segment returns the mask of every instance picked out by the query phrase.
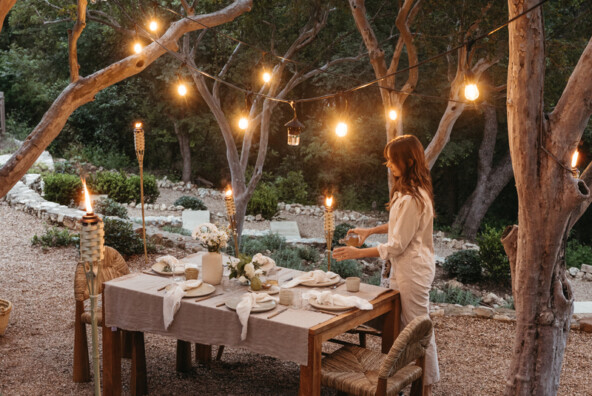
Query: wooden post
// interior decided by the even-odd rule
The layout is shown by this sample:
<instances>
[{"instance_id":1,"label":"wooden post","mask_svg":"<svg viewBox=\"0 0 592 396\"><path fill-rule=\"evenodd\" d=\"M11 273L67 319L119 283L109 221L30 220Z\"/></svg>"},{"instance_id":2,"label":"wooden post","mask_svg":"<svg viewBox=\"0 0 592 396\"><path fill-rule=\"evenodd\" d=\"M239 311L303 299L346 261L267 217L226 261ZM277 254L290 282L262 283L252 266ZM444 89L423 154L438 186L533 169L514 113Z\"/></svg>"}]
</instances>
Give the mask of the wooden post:
<instances>
[{"instance_id":1,"label":"wooden post","mask_svg":"<svg viewBox=\"0 0 592 396\"><path fill-rule=\"evenodd\" d=\"M6 129L5 110L5 104L4 93L0 91L0 136L5 135L6 133Z\"/></svg>"}]
</instances>

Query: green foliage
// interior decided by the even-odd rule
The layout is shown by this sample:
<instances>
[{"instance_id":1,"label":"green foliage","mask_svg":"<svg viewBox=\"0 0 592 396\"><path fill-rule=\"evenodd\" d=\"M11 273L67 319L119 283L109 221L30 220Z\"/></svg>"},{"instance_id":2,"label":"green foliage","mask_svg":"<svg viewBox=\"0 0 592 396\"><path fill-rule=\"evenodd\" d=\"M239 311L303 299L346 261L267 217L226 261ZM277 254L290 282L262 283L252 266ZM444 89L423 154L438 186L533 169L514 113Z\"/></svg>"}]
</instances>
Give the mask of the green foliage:
<instances>
[{"instance_id":1,"label":"green foliage","mask_svg":"<svg viewBox=\"0 0 592 396\"><path fill-rule=\"evenodd\" d=\"M566 253L565 251L566 267L574 267L581 268L581 264L588 264L592 265L592 247L582 244L576 239L572 239L567 242Z\"/></svg>"},{"instance_id":2,"label":"green foliage","mask_svg":"<svg viewBox=\"0 0 592 396\"><path fill-rule=\"evenodd\" d=\"M44 198L49 201L56 202L63 205L69 205L73 202L76 203L82 198L82 184L80 178L76 175L66 174L51 173L43 175L44 186Z\"/></svg>"},{"instance_id":3,"label":"green foliage","mask_svg":"<svg viewBox=\"0 0 592 396\"><path fill-rule=\"evenodd\" d=\"M157 184L155 176L146 174L144 174L144 198L146 203L155 203L160 194ZM131 175L126 181L126 185L129 193L128 202L132 201L138 203L140 202L140 176L136 175Z\"/></svg>"},{"instance_id":4,"label":"green foliage","mask_svg":"<svg viewBox=\"0 0 592 396\"><path fill-rule=\"evenodd\" d=\"M369 277L366 281L366 283L377 286L380 286L381 280L381 271L377 271Z\"/></svg>"},{"instance_id":5,"label":"green foliage","mask_svg":"<svg viewBox=\"0 0 592 396\"><path fill-rule=\"evenodd\" d=\"M260 237L242 237L240 249L242 253L252 256L257 253L261 253L265 254L266 250L271 252L282 249L282 248L287 246L285 238L281 236L277 233L267 233Z\"/></svg>"},{"instance_id":6,"label":"green foliage","mask_svg":"<svg viewBox=\"0 0 592 396\"><path fill-rule=\"evenodd\" d=\"M167 232L175 233L186 236L191 236L192 233L182 227L167 226L163 226L162 229Z\"/></svg>"},{"instance_id":7,"label":"green foliage","mask_svg":"<svg viewBox=\"0 0 592 396\"><path fill-rule=\"evenodd\" d=\"M341 246L345 246L344 244L340 244L339 241L345 237L350 229L356 228L355 226L349 223L341 223L335 227L335 229L332 242L333 246L334 247ZM363 245L359 247L363 247L363 248L367 247L366 244L361 244Z\"/></svg>"},{"instance_id":8,"label":"green foliage","mask_svg":"<svg viewBox=\"0 0 592 396\"><path fill-rule=\"evenodd\" d=\"M68 229L61 229L57 227L54 227L46 229L45 233L40 236L36 234L32 238L31 242L33 246L40 245L43 247L57 247L73 245L78 245L79 241L79 234L70 233Z\"/></svg>"},{"instance_id":9,"label":"green foliage","mask_svg":"<svg viewBox=\"0 0 592 396\"><path fill-rule=\"evenodd\" d=\"M305 181L302 171L289 171L286 177L280 176L276 178L275 184L278 194L278 199L283 202L290 203L295 203L306 204L307 202L309 187Z\"/></svg>"},{"instance_id":10,"label":"green foliage","mask_svg":"<svg viewBox=\"0 0 592 396\"><path fill-rule=\"evenodd\" d=\"M502 308L513 309L515 309L514 299L515 298L511 297L506 301L506 303L502 305Z\"/></svg>"},{"instance_id":11,"label":"green foliage","mask_svg":"<svg viewBox=\"0 0 592 396\"><path fill-rule=\"evenodd\" d=\"M272 184L264 183L260 183L256 188L247 206L247 213L254 215L261 214L266 219L271 219L277 211L278 199L278 194L276 189Z\"/></svg>"},{"instance_id":12,"label":"green foliage","mask_svg":"<svg viewBox=\"0 0 592 396\"><path fill-rule=\"evenodd\" d=\"M442 303L457 304L465 306L466 305L470 305L477 306L481 302L481 298L468 291L463 290L459 288L450 287L446 287L442 290L438 290L434 289L430 291L430 301L434 303Z\"/></svg>"},{"instance_id":13,"label":"green foliage","mask_svg":"<svg viewBox=\"0 0 592 396\"><path fill-rule=\"evenodd\" d=\"M134 232L132 224L122 220L106 218L104 220L105 244L115 249L123 255L128 256L136 254L142 254L144 251L142 237ZM147 248L148 252L153 252L156 250L154 244L147 242Z\"/></svg>"},{"instance_id":14,"label":"green foliage","mask_svg":"<svg viewBox=\"0 0 592 396\"><path fill-rule=\"evenodd\" d=\"M319 261L320 259L320 255L317 249L311 246L301 246L297 248L298 250L299 257L304 260L310 263L315 263Z\"/></svg>"},{"instance_id":15,"label":"green foliage","mask_svg":"<svg viewBox=\"0 0 592 396\"><path fill-rule=\"evenodd\" d=\"M480 247L479 254L480 261L485 273L486 277L496 282L500 282L509 286L511 279L510 266L508 258L501 242L501 237L504 229L497 229L492 227L486 226L483 232L477 238L477 243Z\"/></svg>"},{"instance_id":16,"label":"green foliage","mask_svg":"<svg viewBox=\"0 0 592 396\"><path fill-rule=\"evenodd\" d=\"M181 196L181 197L177 199L174 203L175 206L182 206L187 209L196 210L207 210L207 208L203 201L196 197L190 196Z\"/></svg>"},{"instance_id":17,"label":"green foliage","mask_svg":"<svg viewBox=\"0 0 592 396\"><path fill-rule=\"evenodd\" d=\"M94 211L97 213L103 214L105 216L115 216L124 219L128 219L128 213L126 208L120 204L109 198L97 200L93 205Z\"/></svg>"},{"instance_id":18,"label":"green foliage","mask_svg":"<svg viewBox=\"0 0 592 396\"><path fill-rule=\"evenodd\" d=\"M454 253L446 258L443 267L444 269L450 277L457 277L460 282L465 283L474 283L481 280L481 265L478 251L471 250L463 250Z\"/></svg>"},{"instance_id":19,"label":"green foliage","mask_svg":"<svg viewBox=\"0 0 592 396\"><path fill-rule=\"evenodd\" d=\"M349 260L337 261L333 259L331 261L331 271L338 274L343 278L352 277L362 277L363 274L360 268L357 260ZM327 258L325 257L322 262L320 266L321 270L327 271L328 267L327 262Z\"/></svg>"},{"instance_id":20,"label":"green foliage","mask_svg":"<svg viewBox=\"0 0 592 396\"><path fill-rule=\"evenodd\" d=\"M76 169L72 162L68 160L63 160L65 161L56 161L54 164L54 171L55 173L68 174L74 174L76 173Z\"/></svg>"},{"instance_id":21,"label":"green foliage","mask_svg":"<svg viewBox=\"0 0 592 396\"><path fill-rule=\"evenodd\" d=\"M306 271L307 269L303 262L303 259L300 257L298 249L291 247L285 247L285 248L272 252L271 257L275 261L277 265L288 268L297 269L297 270Z\"/></svg>"}]
</instances>

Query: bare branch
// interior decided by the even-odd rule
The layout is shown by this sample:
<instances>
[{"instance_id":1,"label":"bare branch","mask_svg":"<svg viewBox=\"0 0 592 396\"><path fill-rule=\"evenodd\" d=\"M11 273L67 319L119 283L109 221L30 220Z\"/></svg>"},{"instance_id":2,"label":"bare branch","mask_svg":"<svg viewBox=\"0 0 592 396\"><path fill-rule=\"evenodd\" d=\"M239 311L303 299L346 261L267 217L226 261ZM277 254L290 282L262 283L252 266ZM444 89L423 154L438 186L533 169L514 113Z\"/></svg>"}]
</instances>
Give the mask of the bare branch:
<instances>
[{"instance_id":1,"label":"bare branch","mask_svg":"<svg viewBox=\"0 0 592 396\"><path fill-rule=\"evenodd\" d=\"M68 30L69 57L70 79L72 83L78 81L79 77L79 66L77 58L77 41L86 25L86 14L87 0L78 0L77 5L77 19L73 29Z\"/></svg>"},{"instance_id":2,"label":"bare branch","mask_svg":"<svg viewBox=\"0 0 592 396\"><path fill-rule=\"evenodd\" d=\"M87 19L110 27L115 30L121 33L130 36L132 36L136 33L132 30L127 29L121 26L117 20L107 13L99 10L87 10Z\"/></svg>"},{"instance_id":3,"label":"bare branch","mask_svg":"<svg viewBox=\"0 0 592 396\"><path fill-rule=\"evenodd\" d=\"M229 57L226 63L219 73L218 76L219 78L223 78L227 72L230 66L236 55L241 47L242 43L238 43L233 51ZM220 83L217 79L214 83L212 91L213 96L219 101L219 89Z\"/></svg>"},{"instance_id":4,"label":"bare branch","mask_svg":"<svg viewBox=\"0 0 592 396\"><path fill-rule=\"evenodd\" d=\"M188 16L193 16L194 14L194 8L188 4L186 0L181 0L182 5L186 12Z\"/></svg>"},{"instance_id":5,"label":"bare branch","mask_svg":"<svg viewBox=\"0 0 592 396\"><path fill-rule=\"evenodd\" d=\"M517 253L518 225L507 226L503 233L501 240L505 251L509 259L511 274L512 294L514 298L514 302L516 305L517 301L516 287L517 281L516 277L517 275L516 269Z\"/></svg>"},{"instance_id":6,"label":"bare branch","mask_svg":"<svg viewBox=\"0 0 592 396\"><path fill-rule=\"evenodd\" d=\"M44 0L44 4L45 3L49 6L60 11L62 10L62 7L56 5L52 3L47 0Z\"/></svg>"},{"instance_id":7,"label":"bare branch","mask_svg":"<svg viewBox=\"0 0 592 396\"><path fill-rule=\"evenodd\" d=\"M401 35L400 38L404 42L408 57L409 66L414 66L418 64L417 50L413 42L413 38L409 26L413 19L417 15L419 0L410 13L409 9L413 4L413 0L406 0L396 19L395 23ZM399 102L403 103L411 92L415 89L418 81L419 71L418 67L414 67L409 70L408 78L401 91L404 92L399 94ZM391 72L390 67L388 72ZM395 68L392 72L396 71Z\"/></svg>"}]
</instances>

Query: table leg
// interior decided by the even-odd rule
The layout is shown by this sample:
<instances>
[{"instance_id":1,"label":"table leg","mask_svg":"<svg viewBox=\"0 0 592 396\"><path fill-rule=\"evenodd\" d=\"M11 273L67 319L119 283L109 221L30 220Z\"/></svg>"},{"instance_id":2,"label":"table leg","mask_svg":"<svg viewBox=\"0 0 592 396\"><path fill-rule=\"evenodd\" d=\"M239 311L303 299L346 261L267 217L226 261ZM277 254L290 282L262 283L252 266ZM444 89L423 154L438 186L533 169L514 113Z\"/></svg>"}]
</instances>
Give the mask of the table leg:
<instances>
[{"instance_id":1,"label":"table leg","mask_svg":"<svg viewBox=\"0 0 592 396\"><path fill-rule=\"evenodd\" d=\"M132 361L131 368L131 379L130 390L132 396L141 395L148 395L146 360L144 338L144 332L131 332L131 357Z\"/></svg>"},{"instance_id":2,"label":"table leg","mask_svg":"<svg viewBox=\"0 0 592 396\"><path fill-rule=\"evenodd\" d=\"M195 346L196 347L195 352L195 356L196 362L201 363L207 364L211 363L212 357L212 346L210 345L200 344L196 343Z\"/></svg>"},{"instance_id":3,"label":"table leg","mask_svg":"<svg viewBox=\"0 0 592 396\"><path fill-rule=\"evenodd\" d=\"M124 330L122 330L121 333L121 337L122 347L121 345L122 353L122 358L128 359L132 358L132 332Z\"/></svg>"},{"instance_id":4,"label":"table leg","mask_svg":"<svg viewBox=\"0 0 592 396\"><path fill-rule=\"evenodd\" d=\"M191 370L192 363L191 356L191 344L192 343L180 340L177 340L176 363L176 370L180 372L186 372Z\"/></svg>"},{"instance_id":5,"label":"table leg","mask_svg":"<svg viewBox=\"0 0 592 396\"><path fill-rule=\"evenodd\" d=\"M103 326L103 392L104 396L120 396L122 391L121 376L121 338L119 329L112 330L111 328Z\"/></svg>"},{"instance_id":6,"label":"table leg","mask_svg":"<svg viewBox=\"0 0 592 396\"><path fill-rule=\"evenodd\" d=\"M309 336L308 351L308 366L300 366L300 377L299 396L320 396L321 392L321 375L322 343L319 337Z\"/></svg>"},{"instance_id":7,"label":"table leg","mask_svg":"<svg viewBox=\"0 0 592 396\"><path fill-rule=\"evenodd\" d=\"M389 351L400 331L400 320L401 306L400 295L397 295L395 299L392 302L392 306L390 311L384 316L384 320L382 334L382 342L381 349L382 353L387 354Z\"/></svg>"}]
</instances>

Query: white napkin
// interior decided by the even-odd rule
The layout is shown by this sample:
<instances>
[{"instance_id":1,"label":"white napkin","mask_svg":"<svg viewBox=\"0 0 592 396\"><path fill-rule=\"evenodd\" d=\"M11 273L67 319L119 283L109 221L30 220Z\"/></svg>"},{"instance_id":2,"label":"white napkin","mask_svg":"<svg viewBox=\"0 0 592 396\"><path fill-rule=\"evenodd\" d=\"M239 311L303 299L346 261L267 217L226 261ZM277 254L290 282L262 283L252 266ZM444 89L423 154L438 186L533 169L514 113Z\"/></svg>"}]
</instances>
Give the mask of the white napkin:
<instances>
[{"instance_id":1,"label":"white napkin","mask_svg":"<svg viewBox=\"0 0 592 396\"><path fill-rule=\"evenodd\" d=\"M173 256L169 255L165 255L167 256L161 256L156 259L156 263L161 263L165 265L169 265L171 269L171 271L176 273L178 274L180 273L178 268L177 268L179 264L179 260Z\"/></svg>"},{"instance_id":2,"label":"white napkin","mask_svg":"<svg viewBox=\"0 0 592 396\"><path fill-rule=\"evenodd\" d=\"M248 321L250 313L253 307L256 307L260 303L268 301L277 300L266 293L246 293L242 295L240 302L236 305L236 311L240 322L242 326L241 336L241 340L245 340L247 336Z\"/></svg>"},{"instance_id":3,"label":"white napkin","mask_svg":"<svg viewBox=\"0 0 592 396\"><path fill-rule=\"evenodd\" d=\"M332 271L325 272L321 270L314 270L297 277L290 281L282 285L282 288L291 288L296 286L302 283L310 281L314 281L317 283L321 283L328 282L334 279L338 275Z\"/></svg>"},{"instance_id":4,"label":"white napkin","mask_svg":"<svg viewBox=\"0 0 592 396\"><path fill-rule=\"evenodd\" d=\"M343 306L355 306L362 310L373 310L373 305L366 300L356 296L345 296L338 294L334 294L329 291L325 291L321 292L314 290L310 290L312 291L307 292L302 295L302 298L320 304L326 305Z\"/></svg>"},{"instance_id":5,"label":"white napkin","mask_svg":"<svg viewBox=\"0 0 592 396\"><path fill-rule=\"evenodd\" d=\"M168 329L173 320L176 313L180 307L181 300L185 294L185 291L199 287L203 283L202 280L188 280L175 284L166 291L163 300L163 314L165 329Z\"/></svg>"}]
</instances>

